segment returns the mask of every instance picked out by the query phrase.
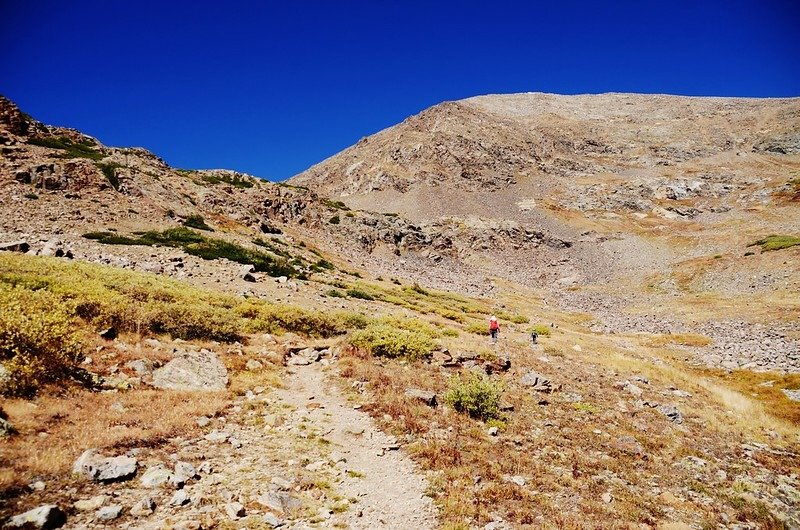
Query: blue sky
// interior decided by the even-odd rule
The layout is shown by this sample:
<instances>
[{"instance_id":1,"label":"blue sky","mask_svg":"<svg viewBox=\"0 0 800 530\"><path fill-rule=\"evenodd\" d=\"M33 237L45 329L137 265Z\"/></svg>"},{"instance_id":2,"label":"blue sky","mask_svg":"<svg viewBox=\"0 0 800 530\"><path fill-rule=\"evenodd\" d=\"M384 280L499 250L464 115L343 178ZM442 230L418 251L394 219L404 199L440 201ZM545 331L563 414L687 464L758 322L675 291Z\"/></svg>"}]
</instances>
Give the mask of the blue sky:
<instances>
[{"instance_id":1,"label":"blue sky","mask_svg":"<svg viewBox=\"0 0 800 530\"><path fill-rule=\"evenodd\" d=\"M188 168L229 168L276 180L287 178L367 136L439 102L483 94L535 91L562 93L628 92L757 97L800 96L800 4L795 1L555 1L551 2L471 1L230 1L34 1L0 0L0 91L42 122L78 128L109 145L147 147L174 166Z\"/></svg>"}]
</instances>

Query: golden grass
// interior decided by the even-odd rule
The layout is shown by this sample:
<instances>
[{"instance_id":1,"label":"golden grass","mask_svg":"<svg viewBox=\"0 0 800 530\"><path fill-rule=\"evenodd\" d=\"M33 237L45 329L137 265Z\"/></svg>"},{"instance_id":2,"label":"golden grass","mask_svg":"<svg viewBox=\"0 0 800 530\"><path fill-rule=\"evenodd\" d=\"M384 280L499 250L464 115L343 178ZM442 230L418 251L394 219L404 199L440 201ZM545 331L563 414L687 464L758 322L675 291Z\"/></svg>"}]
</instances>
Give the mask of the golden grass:
<instances>
[{"instance_id":1,"label":"golden grass","mask_svg":"<svg viewBox=\"0 0 800 530\"><path fill-rule=\"evenodd\" d=\"M113 454L132 447L148 447L161 444L171 437L188 435L198 430L195 421L200 415L213 416L227 405L226 393L199 393L152 390L138 390L124 393L97 393L78 391L65 396L42 396L35 402L18 399L5 400L2 405L19 434L0 444L0 459L5 470L0 483L0 490L26 483L37 477L48 477L69 474L74 460L87 448L96 448ZM126 409L122 413L110 407L118 402Z\"/></svg>"}]
</instances>

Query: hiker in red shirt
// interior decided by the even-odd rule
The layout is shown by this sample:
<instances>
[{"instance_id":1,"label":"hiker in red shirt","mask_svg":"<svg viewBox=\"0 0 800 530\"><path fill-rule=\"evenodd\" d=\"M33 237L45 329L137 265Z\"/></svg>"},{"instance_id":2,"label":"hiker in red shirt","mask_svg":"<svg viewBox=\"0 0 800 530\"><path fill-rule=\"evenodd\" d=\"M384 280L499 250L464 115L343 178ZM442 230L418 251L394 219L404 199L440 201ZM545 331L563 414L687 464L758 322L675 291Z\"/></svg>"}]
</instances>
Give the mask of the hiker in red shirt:
<instances>
[{"instance_id":1,"label":"hiker in red shirt","mask_svg":"<svg viewBox=\"0 0 800 530\"><path fill-rule=\"evenodd\" d=\"M494 315L489 318L489 331L491 340L494 345L495 343L496 345L500 327L497 319Z\"/></svg>"}]
</instances>

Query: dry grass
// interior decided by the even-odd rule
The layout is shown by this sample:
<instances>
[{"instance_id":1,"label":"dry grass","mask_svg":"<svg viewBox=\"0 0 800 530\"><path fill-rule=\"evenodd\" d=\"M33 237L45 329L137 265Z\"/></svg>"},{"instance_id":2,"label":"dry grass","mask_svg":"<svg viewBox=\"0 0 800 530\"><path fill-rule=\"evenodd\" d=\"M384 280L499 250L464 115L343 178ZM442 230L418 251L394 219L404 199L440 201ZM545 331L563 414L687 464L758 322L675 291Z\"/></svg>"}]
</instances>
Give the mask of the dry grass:
<instances>
[{"instance_id":1,"label":"dry grass","mask_svg":"<svg viewBox=\"0 0 800 530\"><path fill-rule=\"evenodd\" d=\"M201 415L213 416L227 404L227 396L223 393L198 393L151 390L139 390L125 393L97 393L78 391L65 396L43 396L34 402L16 399L3 401L3 407L19 433L0 446L0 460L4 469L0 482L0 490L4 491L40 478L69 474L74 460L87 448L91 447L115 453L131 447L149 447L161 444L171 437L189 435L197 429L195 421ZM110 407L118 402L126 409L122 413Z\"/></svg>"}]
</instances>

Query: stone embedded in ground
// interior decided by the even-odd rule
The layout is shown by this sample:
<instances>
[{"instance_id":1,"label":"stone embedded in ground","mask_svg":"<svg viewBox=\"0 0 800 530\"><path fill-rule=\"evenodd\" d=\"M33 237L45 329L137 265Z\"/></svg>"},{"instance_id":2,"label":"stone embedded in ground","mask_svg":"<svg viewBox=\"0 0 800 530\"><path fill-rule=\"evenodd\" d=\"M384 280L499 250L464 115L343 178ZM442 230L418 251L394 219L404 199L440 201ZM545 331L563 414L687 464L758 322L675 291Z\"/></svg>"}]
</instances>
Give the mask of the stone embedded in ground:
<instances>
[{"instance_id":1,"label":"stone embedded in ground","mask_svg":"<svg viewBox=\"0 0 800 530\"><path fill-rule=\"evenodd\" d=\"M85 475L93 480L101 482L113 482L131 479L136 473L138 468L138 463L136 459L128 456L120 456L107 458L99 455L95 449L89 449L84 452L76 461L73 466L73 472Z\"/></svg>"},{"instance_id":2,"label":"stone embedded in ground","mask_svg":"<svg viewBox=\"0 0 800 530\"><path fill-rule=\"evenodd\" d=\"M190 503L190 499L187 492L182 489L175 492L175 493L170 500L169 504L173 506L183 506Z\"/></svg>"},{"instance_id":3,"label":"stone embedded in ground","mask_svg":"<svg viewBox=\"0 0 800 530\"><path fill-rule=\"evenodd\" d=\"M256 268L252 265L245 265L240 268L239 275L242 280L249 282L256 282L256 278L254 274Z\"/></svg>"},{"instance_id":4,"label":"stone embedded in ground","mask_svg":"<svg viewBox=\"0 0 800 530\"><path fill-rule=\"evenodd\" d=\"M668 418L672 422L680 425L683 421L683 417L677 407L673 405L661 405L656 407L658 411Z\"/></svg>"},{"instance_id":5,"label":"stone embedded in ground","mask_svg":"<svg viewBox=\"0 0 800 530\"><path fill-rule=\"evenodd\" d=\"M528 483L524 477L517 475L512 476L506 475L503 478L505 482L511 483L521 487L526 485Z\"/></svg>"},{"instance_id":6,"label":"stone embedded in ground","mask_svg":"<svg viewBox=\"0 0 800 530\"><path fill-rule=\"evenodd\" d=\"M13 425L4 418L0 417L0 438L11 436L17 432Z\"/></svg>"},{"instance_id":7,"label":"stone embedded in ground","mask_svg":"<svg viewBox=\"0 0 800 530\"><path fill-rule=\"evenodd\" d=\"M247 361L245 368L249 371L257 371L262 369L263 367L263 363L255 359L251 359Z\"/></svg>"},{"instance_id":8,"label":"stone embedded in ground","mask_svg":"<svg viewBox=\"0 0 800 530\"><path fill-rule=\"evenodd\" d=\"M782 389L782 392L792 401L800 401L800 389Z\"/></svg>"},{"instance_id":9,"label":"stone embedded in ground","mask_svg":"<svg viewBox=\"0 0 800 530\"><path fill-rule=\"evenodd\" d=\"M155 511L156 505L155 501L149 496L142 499L133 506L130 511L131 515L137 516L144 516L152 514Z\"/></svg>"},{"instance_id":10,"label":"stone embedded in ground","mask_svg":"<svg viewBox=\"0 0 800 530\"><path fill-rule=\"evenodd\" d=\"M98 495L92 497L88 499L84 499L77 501L73 504L74 509L78 511L93 511L97 510L104 505L107 500L108 500L108 496L104 495Z\"/></svg>"},{"instance_id":11,"label":"stone embedded in ground","mask_svg":"<svg viewBox=\"0 0 800 530\"><path fill-rule=\"evenodd\" d=\"M610 442L609 446L625 454L636 456L641 456L645 454L644 448L639 443L636 439L631 436L622 436Z\"/></svg>"},{"instance_id":12,"label":"stone embedded in ground","mask_svg":"<svg viewBox=\"0 0 800 530\"><path fill-rule=\"evenodd\" d=\"M274 492L270 491L260 496L255 499L257 503L273 511L284 513L289 513L301 507L302 505L302 501L288 493L282 491Z\"/></svg>"},{"instance_id":13,"label":"stone embedded in ground","mask_svg":"<svg viewBox=\"0 0 800 530\"><path fill-rule=\"evenodd\" d=\"M29 251L30 247L29 243L23 240L14 241L5 243L0 243L0 251L4 251L25 253Z\"/></svg>"},{"instance_id":14,"label":"stone embedded in ground","mask_svg":"<svg viewBox=\"0 0 800 530\"><path fill-rule=\"evenodd\" d=\"M154 367L152 361L147 359L137 359L139 360L128 361L124 366L129 369L134 371L137 376L143 376L152 375Z\"/></svg>"},{"instance_id":15,"label":"stone embedded in ground","mask_svg":"<svg viewBox=\"0 0 800 530\"><path fill-rule=\"evenodd\" d=\"M233 519L237 519L245 516L246 512L245 507L240 503L236 502L232 502L225 505L225 511L229 518Z\"/></svg>"},{"instance_id":16,"label":"stone embedded in ground","mask_svg":"<svg viewBox=\"0 0 800 530\"><path fill-rule=\"evenodd\" d=\"M228 381L228 374L226 368L217 355L206 349L198 351L189 351L182 354L154 372L152 385L157 388L176 390L217 391L226 389Z\"/></svg>"},{"instance_id":17,"label":"stone embedded in ground","mask_svg":"<svg viewBox=\"0 0 800 530\"><path fill-rule=\"evenodd\" d=\"M57 505L43 505L13 517L6 522L4 528L30 528L46 530L58 528L62 526L66 523L66 515Z\"/></svg>"},{"instance_id":18,"label":"stone embedded in ground","mask_svg":"<svg viewBox=\"0 0 800 530\"><path fill-rule=\"evenodd\" d=\"M531 388L532 390L544 392L551 392L555 389L551 381L543 375L533 371L530 371L523 376L520 380L520 384Z\"/></svg>"},{"instance_id":19,"label":"stone embedded in ground","mask_svg":"<svg viewBox=\"0 0 800 530\"><path fill-rule=\"evenodd\" d=\"M429 406L434 407L437 405L437 396L435 392L414 388L409 388L405 390L405 396L422 402Z\"/></svg>"},{"instance_id":20,"label":"stone embedded in ground","mask_svg":"<svg viewBox=\"0 0 800 530\"><path fill-rule=\"evenodd\" d=\"M139 480L142 486L150 488L155 487L159 487L169 482L173 474L163 466L159 464L148 468L146 472L141 476Z\"/></svg>"},{"instance_id":21,"label":"stone embedded in ground","mask_svg":"<svg viewBox=\"0 0 800 530\"><path fill-rule=\"evenodd\" d=\"M116 519L121 515L122 510L122 506L118 504L113 505L105 506L97 510L95 515L96 519L104 521L108 521Z\"/></svg>"},{"instance_id":22,"label":"stone embedded in ground","mask_svg":"<svg viewBox=\"0 0 800 530\"><path fill-rule=\"evenodd\" d=\"M197 471L195 467L191 464L187 462L176 462L175 467L174 474L179 477L183 477L184 481L197 478L199 476Z\"/></svg>"}]
</instances>

